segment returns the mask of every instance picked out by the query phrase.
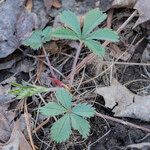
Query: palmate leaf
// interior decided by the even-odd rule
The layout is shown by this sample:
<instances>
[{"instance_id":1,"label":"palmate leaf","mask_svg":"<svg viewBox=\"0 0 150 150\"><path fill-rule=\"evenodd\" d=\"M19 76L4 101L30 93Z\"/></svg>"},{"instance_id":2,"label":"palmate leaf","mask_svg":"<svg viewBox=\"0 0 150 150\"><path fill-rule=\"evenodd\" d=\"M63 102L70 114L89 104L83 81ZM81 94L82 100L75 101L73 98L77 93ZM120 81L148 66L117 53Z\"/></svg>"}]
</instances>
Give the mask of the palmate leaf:
<instances>
[{"instance_id":1,"label":"palmate leaf","mask_svg":"<svg viewBox=\"0 0 150 150\"><path fill-rule=\"evenodd\" d=\"M78 37L76 33L70 29L68 28L59 28L55 29L55 30L52 35L52 36L56 38L65 39L78 40Z\"/></svg>"},{"instance_id":2,"label":"palmate leaf","mask_svg":"<svg viewBox=\"0 0 150 150\"><path fill-rule=\"evenodd\" d=\"M71 132L70 116L70 114L65 114L64 116L54 123L52 127L51 128L51 136L53 140L54 140L58 143L65 141L68 139L69 139Z\"/></svg>"},{"instance_id":3,"label":"palmate leaf","mask_svg":"<svg viewBox=\"0 0 150 150\"><path fill-rule=\"evenodd\" d=\"M84 103L79 103L79 104L72 108L72 111L73 113L83 117L89 117L89 118L94 116L95 112L94 106L93 108L91 105Z\"/></svg>"},{"instance_id":4,"label":"palmate leaf","mask_svg":"<svg viewBox=\"0 0 150 150\"><path fill-rule=\"evenodd\" d=\"M50 27L46 27L46 28L42 30L42 42L45 43L51 40L52 36L51 38L52 30L52 28Z\"/></svg>"},{"instance_id":5,"label":"palmate leaf","mask_svg":"<svg viewBox=\"0 0 150 150\"><path fill-rule=\"evenodd\" d=\"M116 42L119 40L119 36L118 36L117 32L116 32L111 29L107 28L102 28L104 29L98 29L98 30L93 32L88 35L86 39L92 39L101 40L105 40L109 41Z\"/></svg>"},{"instance_id":6,"label":"palmate leaf","mask_svg":"<svg viewBox=\"0 0 150 150\"><path fill-rule=\"evenodd\" d=\"M90 125L88 121L81 117L72 113L71 116L71 121L73 129L80 131L78 132L84 137L82 138L87 138L89 134L90 130Z\"/></svg>"},{"instance_id":7,"label":"palmate leaf","mask_svg":"<svg viewBox=\"0 0 150 150\"><path fill-rule=\"evenodd\" d=\"M69 91L63 88L61 88L57 90L55 95L57 99L61 104L63 106L67 109L70 109L72 104L71 100L72 102L72 96L69 92Z\"/></svg>"},{"instance_id":8,"label":"palmate leaf","mask_svg":"<svg viewBox=\"0 0 150 150\"><path fill-rule=\"evenodd\" d=\"M32 32L31 36L22 42L23 45L29 46L33 49L36 50L42 47L42 44L46 42L51 40L51 36L52 30L50 27L46 27L45 29L41 30L36 30Z\"/></svg>"},{"instance_id":9,"label":"palmate leaf","mask_svg":"<svg viewBox=\"0 0 150 150\"><path fill-rule=\"evenodd\" d=\"M69 11L64 11L60 14L60 18L61 22L65 24L77 34L79 38L81 36L81 32L80 25L79 21L76 15L72 12L68 10Z\"/></svg>"},{"instance_id":10,"label":"palmate leaf","mask_svg":"<svg viewBox=\"0 0 150 150\"><path fill-rule=\"evenodd\" d=\"M42 31L40 30L36 30L38 31L33 31L31 36L25 40L24 40L22 44L28 46L29 46L33 49L36 50L40 48L41 48L42 44L41 40L42 42L41 34L42 36Z\"/></svg>"},{"instance_id":11,"label":"palmate leaf","mask_svg":"<svg viewBox=\"0 0 150 150\"><path fill-rule=\"evenodd\" d=\"M12 83L13 87L14 86L16 87L9 92L10 93L18 97L15 98L20 99L22 99L30 96L37 95L39 93L48 92L49 90L50 89L41 86L37 86L33 85L35 86L31 85L24 85L16 83Z\"/></svg>"},{"instance_id":12,"label":"palmate leaf","mask_svg":"<svg viewBox=\"0 0 150 150\"><path fill-rule=\"evenodd\" d=\"M105 52L105 48L98 42L94 40L88 40L88 39L84 41L84 43L92 52L98 56L102 57L103 55L104 57Z\"/></svg>"},{"instance_id":13,"label":"palmate leaf","mask_svg":"<svg viewBox=\"0 0 150 150\"><path fill-rule=\"evenodd\" d=\"M40 108L40 110L41 114L45 115L49 117L49 116L53 116L65 113L66 111L67 113L67 108L66 110L63 106L56 104L58 103L52 102L47 103L45 106L44 106Z\"/></svg>"},{"instance_id":14,"label":"palmate leaf","mask_svg":"<svg viewBox=\"0 0 150 150\"><path fill-rule=\"evenodd\" d=\"M83 29L83 36L84 36L90 33L92 30L106 19L107 15L101 11L97 9L94 9L90 11L85 15Z\"/></svg>"}]
</instances>

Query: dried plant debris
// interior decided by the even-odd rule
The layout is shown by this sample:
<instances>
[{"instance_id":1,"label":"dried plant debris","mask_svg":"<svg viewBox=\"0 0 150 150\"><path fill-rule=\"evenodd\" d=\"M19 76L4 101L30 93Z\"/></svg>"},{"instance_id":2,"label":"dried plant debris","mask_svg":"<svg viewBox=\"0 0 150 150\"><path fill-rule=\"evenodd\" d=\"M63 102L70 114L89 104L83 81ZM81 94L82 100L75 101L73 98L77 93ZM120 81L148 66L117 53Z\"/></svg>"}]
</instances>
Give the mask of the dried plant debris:
<instances>
[{"instance_id":1,"label":"dried plant debris","mask_svg":"<svg viewBox=\"0 0 150 150\"><path fill-rule=\"evenodd\" d=\"M14 112L10 110L8 112L8 107L3 106L2 108L0 105L0 150L8 150L12 149L13 150L30 150L30 146L26 140L24 135L28 135L27 133L27 129L25 121L25 116L23 115L21 115L19 119L16 120L18 121L14 121L15 115L15 113ZM29 120L31 123L32 125L31 119L31 115L29 115Z\"/></svg>"},{"instance_id":2,"label":"dried plant debris","mask_svg":"<svg viewBox=\"0 0 150 150\"><path fill-rule=\"evenodd\" d=\"M13 2L12 4L12 0L8 0L1 3L0 8L0 58L4 58L6 57L16 50L20 45L22 40L26 39L31 33L33 29L39 28L43 28L46 24L48 21L47 17L46 19L46 14L44 4L41 4L40 1L36 0L34 4L33 12L35 12L36 13L32 13L27 10L24 5L25 4L25 0L13 0Z\"/></svg>"},{"instance_id":3,"label":"dried plant debris","mask_svg":"<svg viewBox=\"0 0 150 150\"><path fill-rule=\"evenodd\" d=\"M133 8L137 0L114 0L112 4L112 8L119 8L123 7L128 8Z\"/></svg>"},{"instance_id":4,"label":"dried plant debris","mask_svg":"<svg viewBox=\"0 0 150 150\"><path fill-rule=\"evenodd\" d=\"M141 61L144 63L150 63L150 42L144 50L144 52L143 52ZM143 66L145 74L150 78L150 66Z\"/></svg>"},{"instance_id":5,"label":"dried plant debris","mask_svg":"<svg viewBox=\"0 0 150 150\"><path fill-rule=\"evenodd\" d=\"M11 135L11 129L13 128L13 124L11 123L14 118L14 113L10 111L7 111L7 107L1 107L0 105L0 143L4 143L8 141Z\"/></svg>"},{"instance_id":6,"label":"dried plant debris","mask_svg":"<svg viewBox=\"0 0 150 150\"><path fill-rule=\"evenodd\" d=\"M100 0L100 8L105 11L109 10L111 8L123 8L121 7L126 8L133 8L137 0L106 0L108 1L104 0Z\"/></svg>"},{"instance_id":7,"label":"dried plant debris","mask_svg":"<svg viewBox=\"0 0 150 150\"><path fill-rule=\"evenodd\" d=\"M150 13L149 15L150 10L150 6L149 2L150 2L149 0L138 0L134 7L134 9L137 9L139 13L139 17L135 24L134 28L140 24L144 23L145 22L150 20Z\"/></svg>"},{"instance_id":8,"label":"dried plant debris","mask_svg":"<svg viewBox=\"0 0 150 150\"><path fill-rule=\"evenodd\" d=\"M124 86L114 79L112 82L111 86L98 88L97 87L96 92L104 97L106 107L108 107L112 109L115 114L115 116L124 117L128 117L138 119L140 119L144 121L150 121L150 96L140 96L135 94L130 91ZM117 106L115 105L118 104Z\"/></svg>"},{"instance_id":9,"label":"dried plant debris","mask_svg":"<svg viewBox=\"0 0 150 150\"><path fill-rule=\"evenodd\" d=\"M104 0L100 0L100 9L103 9L101 10L106 11L111 8L112 4L114 0L106 0L108 1Z\"/></svg>"},{"instance_id":10,"label":"dried plant debris","mask_svg":"<svg viewBox=\"0 0 150 150\"><path fill-rule=\"evenodd\" d=\"M24 135L20 129L18 121L17 121L14 126L10 137L9 141L3 144L4 143L0 143L0 149L3 150L11 150L9 149L14 150L32 150L31 146L30 145L26 139Z\"/></svg>"},{"instance_id":11,"label":"dried plant debris","mask_svg":"<svg viewBox=\"0 0 150 150\"><path fill-rule=\"evenodd\" d=\"M50 7L59 8L61 7L61 4L59 0L42 0L44 1L45 9L46 7L46 12L47 12L52 8Z\"/></svg>"},{"instance_id":12,"label":"dried plant debris","mask_svg":"<svg viewBox=\"0 0 150 150\"><path fill-rule=\"evenodd\" d=\"M17 79L15 77L11 77L7 79L0 83L0 105L5 105L3 104L9 103L13 101L14 101L15 96L11 94L9 94L9 92L11 88L11 87L10 83L15 81Z\"/></svg>"}]
</instances>

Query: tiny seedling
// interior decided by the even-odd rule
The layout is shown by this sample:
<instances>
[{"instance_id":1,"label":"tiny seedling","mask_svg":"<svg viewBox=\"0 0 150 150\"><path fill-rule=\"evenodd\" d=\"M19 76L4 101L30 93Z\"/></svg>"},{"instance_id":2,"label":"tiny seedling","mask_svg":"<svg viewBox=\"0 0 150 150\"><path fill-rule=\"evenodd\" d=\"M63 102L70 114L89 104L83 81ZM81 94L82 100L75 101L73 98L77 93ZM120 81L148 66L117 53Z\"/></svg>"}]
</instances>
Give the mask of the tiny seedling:
<instances>
[{"instance_id":1,"label":"tiny seedling","mask_svg":"<svg viewBox=\"0 0 150 150\"><path fill-rule=\"evenodd\" d=\"M83 24L83 28L81 28L80 23L77 17L73 12L69 11L64 11L60 14L60 18L61 22L65 24L66 27L62 27L56 28L52 34L52 36L57 38L64 39L77 40L84 44L86 46L94 53L99 56L103 56L105 51L105 50L99 42L96 41L99 40L105 40L109 41L116 42L118 41L119 37L117 33L111 29L107 28L102 28L98 29L95 31L93 31L96 27L106 19L107 15L101 11L97 9L94 9L90 11L85 15Z\"/></svg>"},{"instance_id":2,"label":"tiny seedling","mask_svg":"<svg viewBox=\"0 0 150 150\"><path fill-rule=\"evenodd\" d=\"M71 87L73 82L75 71L76 65L83 45L89 48L92 52L103 58L105 51L104 47L100 44L99 40L105 40L113 42L117 42L119 38L118 33L111 29L107 28L94 29L106 19L107 15L101 11L97 9L93 9L87 13L84 17L83 23L83 27L81 27L80 23L77 17L73 12L69 11L64 11L60 14L60 18L61 22L65 24L65 27L61 27L54 29L48 27L42 30L33 31L32 35L23 42L24 45L29 46L33 49L38 49L42 47L43 43L49 41L53 38L73 40L79 41L79 45L76 54L72 69L70 81L70 85ZM51 128L51 136L53 140L59 143L68 140L72 132L72 128L79 131L83 138L87 138L90 131L90 127L89 122L85 119L94 116L95 110L92 106L85 103L80 103L75 106L72 106L72 102L73 98L71 94L63 88L59 88L61 89L57 90L55 95L58 102L49 102L44 106L40 108L40 112L44 115L49 116L54 116L59 115L63 116L53 124ZM11 89L11 93L16 95L18 99L21 99L30 96L36 95L40 93L49 91L49 89L44 87L29 85L23 85L15 83L13 84L16 88L12 90Z\"/></svg>"},{"instance_id":3,"label":"tiny seedling","mask_svg":"<svg viewBox=\"0 0 150 150\"><path fill-rule=\"evenodd\" d=\"M40 112L48 117L56 116L59 115L63 116L59 119L52 125L51 130L51 138L58 143L68 140L72 132L72 128L79 131L83 138L87 138L89 135L90 129L90 125L86 118L90 118L90 117L94 116L95 112L95 108L94 108L90 105L86 103L80 103L75 106L72 105L73 96L66 89L62 88L58 88L55 95L57 100L57 102L50 102L46 104L42 107L40 108ZM12 83L12 85L16 87L10 91L10 93L15 95L17 99L21 99L26 98L30 96L37 95L40 93L51 91L50 88L46 88L41 86L36 86L31 84L25 83L24 84Z\"/></svg>"},{"instance_id":4,"label":"tiny seedling","mask_svg":"<svg viewBox=\"0 0 150 150\"><path fill-rule=\"evenodd\" d=\"M68 10L69 11L64 11L60 14L60 18L61 22L65 24L66 27L59 27L55 29L53 29L50 27L46 27L45 29L41 30L37 30L33 31L32 35L24 41L23 42L24 45L29 46L33 49L38 49L42 47L43 43L50 41L53 37L55 38L64 39L75 40L79 41L79 45L76 54L72 69L72 70L69 84L71 88L74 78L75 70L79 55L83 45L84 45L89 48L92 52L101 57L104 56L105 52L105 48L97 41L100 40L105 40L113 42L117 42L119 38L118 33L112 30L113 29L106 28L102 28L95 30L93 30L107 18L107 15L101 11L97 9L94 9L90 11L85 15L83 23L83 27L81 27L80 23L76 15L72 12Z\"/></svg>"},{"instance_id":5,"label":"tiny seedling","mask_svg":"<svg viewBox=\"0 0 150 150\"><path fill-rule=\"evenodd\" d=\"M57 102L50 102L48 103L44 106L40 108L40 112L44 115L48 116L47 117L59 115L61 115L63 116L59 119L52 125L51 130L51 138L58 143L63 142L69 139L70 136L72 131L71 132L72 127L74 130L78 130L80 134L81 134L83 138L87 138L89 134L90 130L90 125L86 118L89 118L95 115L95 110L91 105L84 103L80 103L73 107L72 104L73 97L72 96L68 91L63 88L59 88L61 89L57 90L55 95L57 99Z\"/></svg>"},{"instance_id":6,"label":"tiny seedling","mask_svg":"<svg viewBox=\"0 0 150 150\"><path fill-rule=\"evenodd\" d=\"M92 52L101 57L104 56L105 50L98 40L105 40L109 41L116 42L118 41L119 37L117 33L111 29L107 28L102 28L98 29L95 31L93 31L96 27L106 19L107 15L101 11L97 9L94 9L90 11L85 15L83 23L83 28L81 28L80 23L77 17L73 12L69 11L64 11L60 14L60 18L61 22L65 24L66 27L62 27L56 28L52 34L52 36L57 38L64 39L75 40L79 41L79 47L78 47L76 55L72 68L70 83L70 87L72 85L74 77L75 71L76 66L79 55L83 44L89 48Z\"/></svg>"}]
</instances>

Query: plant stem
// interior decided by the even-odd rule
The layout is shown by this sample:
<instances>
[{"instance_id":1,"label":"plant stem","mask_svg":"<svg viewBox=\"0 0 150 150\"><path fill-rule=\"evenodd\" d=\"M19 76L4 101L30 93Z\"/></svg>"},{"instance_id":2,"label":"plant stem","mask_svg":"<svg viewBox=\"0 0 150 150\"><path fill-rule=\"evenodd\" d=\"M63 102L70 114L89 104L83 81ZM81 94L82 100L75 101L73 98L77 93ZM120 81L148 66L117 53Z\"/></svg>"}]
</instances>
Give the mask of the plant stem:
<instances>
[{"instance_id":1,"label":"plant stem","mask_svg":"<svg viewBox=\"0 0 150 150\"><path fill-rule=\"evenodd\" d=\"M70 87L71 89L73 82L74 78L76 69L76 65L80 54L82 48L82 44L83 44L81 40L77 49L76 55L73 63L72 70L70 74L69 88Z\"/></svg>"}]
</instances>

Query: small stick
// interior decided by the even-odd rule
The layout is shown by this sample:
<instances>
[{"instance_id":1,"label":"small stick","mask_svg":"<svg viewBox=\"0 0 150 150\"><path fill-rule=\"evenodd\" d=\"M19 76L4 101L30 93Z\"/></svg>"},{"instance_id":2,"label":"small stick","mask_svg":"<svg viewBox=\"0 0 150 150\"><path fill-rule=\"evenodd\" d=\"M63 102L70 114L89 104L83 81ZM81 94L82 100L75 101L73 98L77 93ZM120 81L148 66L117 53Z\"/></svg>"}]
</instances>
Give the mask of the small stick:
<instances>
[{"instance_id":1,"label":"small stick","mask_svg":"<svg viewBox=\"0 0 150 150\"><path fill-rule=\"evenodd\" d=\"M40 129L46 124L49 122L50 118L47 118L47 119L36 127L32 132L33 133L35 133Z\"/></svg>"},{"instance_id":2,"label":"small stick","mask_svg":"<svg viewBox=\"0 0 150 150\"><path fill-rule=\"evenodd\" d=\"M76 70L76 65L81 51L82 47L82 42L80 41L76 54L73 64L71 73L70 74L70 80L69 85L70 89L73 83L74 77Z\"/></svg>"},{"instance_id":3,"label":"small stick","mask_svg":"<svg viewBox=\"0 0 150 150\"><path fill-rule=\"evenodd\" d=\"M29 137L31 145L33 150L36 150L35 147L32 137L31 132L29 120L28 112L27 107L26 101L25 99L24 108L25 113L24 113L26 125L27 126L27 130Z\"/></svg>"},{"instance_id":4,"label":"small stick","mask_svg":"<svg viewBox=\"0 0 150 150\"><path fill-rule=\"evenodd\" d=\"M112 64L112 62L115 66L115 64L119 65L123 65L136 66L150 66L150 64L146 63L139 63L125 62L116 62L104 61L100 61L104 64Z\"/></svg>"},{"instance_id":5,"label":"small stick","mask_svg":"<svg viewBox=\"0 0 150 150\"><path fill-rule=\"evenodd\" d=\"M52 77L56 78L56 76L52 68L52 66L48 57L48 55L43 45L42 48L43 50L47 63L52 75Z\"/></svg>"},{"instance_id":6,"label":"small stick","mask_svg":"<svg viewBox=\"0 0 150 150\"><path fill-rule=\"evenodd\" d=\"M107 21L107 28L111 28L113 16L114 10L113 8L111 9L110 10L108 14Z\"/></svg>"},{"instance_id":7,"label":"small stick","mask_svg":"<svg viewBox=\"0 0 150 150\"><path fill-rule=\"evenodd\" d=\"M76 72L74 73L77 73L87 64L92 62L96 56L96 55L92 53L87 56L78 64L76 68ZM127 20L118 28L117 33L120 33L131 20L136 16L137 12L137 10L135 10ZM111 42L106 41L101 45L104 47L105 47ZM70 74L69 74L67 78L68 79L71 77Z\"/></svg>"},{"instance_id":8,"label":"small stick","mask_svg":"<svg viewBox=\"0 0 150 150\"><path fill-rule=\"evenodd\" d=\"M99 117L104 117L106 119L110 120L114 122L117 122L124 125L134 128L140 129L147 132L150 132L150 129L137 125L126 121L124 121L120 119L115 118L99 113L97 111L95 115Z\"/></svg>"}]
</instances>

